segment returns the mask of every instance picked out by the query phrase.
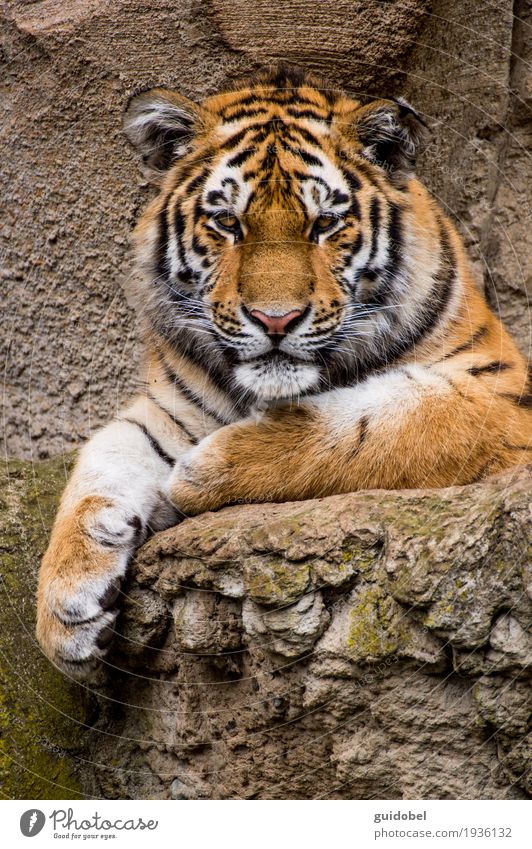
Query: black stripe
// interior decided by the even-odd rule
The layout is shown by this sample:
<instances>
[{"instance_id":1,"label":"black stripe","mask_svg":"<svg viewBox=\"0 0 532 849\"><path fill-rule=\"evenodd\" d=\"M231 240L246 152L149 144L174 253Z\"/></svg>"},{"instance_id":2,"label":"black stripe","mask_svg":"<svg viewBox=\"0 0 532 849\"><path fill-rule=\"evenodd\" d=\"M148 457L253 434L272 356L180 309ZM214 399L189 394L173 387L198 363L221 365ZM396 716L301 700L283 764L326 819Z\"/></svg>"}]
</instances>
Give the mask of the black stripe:
<instances>
[{"instance_id":1,"label":"black stripe","mask_svg":"<svg viewBox=\"0 0 532 849\"><path fill-rule=\"evenodd\" d=\"M193 216L193 224L195 228L200 218L209 214L206 211L203 207L201 202L201 198L198 196L195 201L194 205Z\"/></svg>"},{"instance_id":2,"label":"black stripe","mask_svg":"<svg viewBox=\"0 0 532 849\"><path fill-rule=\"evenodd\" d=\"M395 204L390 204L390 210L389 231L390 251L392 255L392 261L400 261L402 254L402 247L403 243L400 210ZM445 246L449 245L448 241L445 236Z\"/></svg>"},{"instance_id":3,"label":"black stripe","mask_svg":"<svg viewBox=\"0 0 532 849\"><path fill-rule=\"evenodd\" d=\"M142 431L149 443L151 447L159 456L163 461L172 466L175 464L175 458L171 457L162 447L160 444L144 425L134 420L124 417L119 420L125 422L132 424Z\"/></svg>"},{"instance_id":4,"label":"black stripe","mask_svg":"<svg viewBox=\"0 0 532 849\"><path fill-rule=\"evenodd\" d=\"M330 193L330 186L322 177L305 173L295 170L293 173L293 177L299 180L304 181L313 181L321 185Z\"/></svg>"},{"instance_id":5,"label":"black stripe","mask_svg":"<svg viewBox=\"0 0 532 849\"><path fill-rule=\"evenodd\" d=\"M235 112L231 114L228 114L228 109L235 107L227 107L223 114L223 119L224 123L232 123L247 117L253 117L259 115L267 115L269 110L264 107L247 108L240 108Z\"/></svg>"},{"instance_id":6,"label":"black stripe","mask_svg":"<svg viewBox=\"0 0 532 849\"><path fill-rule=\"evenodd\" d=\"M245 149L239 153L233 156L227 163L227 167L238 167L250 158L256 153L256 147L250 147Z\"/></svg>"},{"instance_id":7,"label":"black stripe","mask_svg":"<svg viewBox=\"0 0 532 849\"><path fill-rule=\"evenodd\" d=\"M361 232L358 232L353 242L342 242L339 247L350 252L345 257L340 271L345 272L351 268L354 259L360 250L363 243L363 237ZM343 282L347 287L346 292L351 296L353 289L356 289L358 279L358 275L354 283L349 280Z\"/></svg>"},{"instance_id":8,"label":"black stripe","mask_svg":"<svg viewBox=\"0 0 532 849\"><path fill-rule=\"evenodd\" d=\"M290 131L294 131L298 133L302 138L310 144L316 147L321 147L319 139L315 135L304 128L296 125L290 126Z\"/></svg>"},{"instance_id":9,"label":"black stripe","mask_svg":"<svg viewBox=\"0 0 532 849\"><path fill-rule=\"evenodd\" d=\"M327 116L319 113L309 108L303 109L298 109L295 107L288 107L286 111L288 115L292 117L299 118L306 118L316 120L323 122L327 122Z\"/></svg>"},{"instance_id":10,"label":"black stripe","mask_svg":"<svg viewBox=\"0 0 532 849\"><path fill-rule=\"evenodd\" d=\"M221 149L226 151L234 149L247 136L250 131L258 128L257 125L249 125L231 136L227 139L220 145Z\"/></svg>"},{"instance_id":11,"label":"black stripe","mask_svg":"<svg viewBox=\"0 0 532 849\"><path fill-rule=\"evenodd\" d=\"M268 100L273 103L280 103L286 106L293 104L304 104L312 107L316 105L313 101L307 99L299 96L298 89L286 88L281 90L277 90L266 96L264 99Z\"/></svg>"},{"instance_id":12,"label":"black stripe","mask_svg":"<svg viewBox=\"0 0 532 849\"><path fill-rule=\"evenodd\" d=\"M257 102L257 100L262 100L262 98L258 96L257 92L253 92L242 97L235 99L232 103L227 105L224 110L232 109L237 107L246 106Z\"/></svg>"},{"instance_id":13,"label":"black stripe","mask_svg":"<svg viewBox=\"0 0 532 849\"><path fill-rule=\"evenodd\" d=\"M163 355L159 351L159 358L168 379L173 383L189 402L202 411L202 413L211 417L221 425L229 424L229 420L223 418L217 413L211 410L204 405L202 401L185 383L171 368Z\"/></svg>"},{"instance_id":14,"label":"black stripe","mask_svg":"<svg viewBox=\"0 0 532 849\"><path fill-rule=\"evenodd\" d=\"M173 220L174 232L177 245L179 259L182 265L181 271L185 276L184 281L193 279L193 272L186 261L185 254L185 248L183 240L183 236L185 229L185 221L178 203L174 210Z\"/></svg>"},{"instance_id":15,"label":"black stripe","mask_svg":"<svg viewBox=\"0 0 532 849\"><path fill-rule=\"evenodd\" d=\"M156 246L156 275L158 279L167 282L168 278L168 264L167 260L168 240L167 201L166 201L158 216L158 236Z\"/></svg>"},{"instance_id":16,"label":"black stripe","mask_svg":"<svg viewBox=\"0 0 532 849\"><path fill-rule=\"evenodd\" d=\"M360 205L357 196L356 196L362 185L357 176L344 169L343 174L347 181L351 191L351 205L350 209L352 213L357 219L361 219Z\"/></svg>"},{"instance_id":17,"label":"black stripe","mask_svg":"<svg viewBox=\"0 0 532 849\"><path fill-rule=\"evenodd\" d=\"M245 180L256 178L258 173L265 171L269 172L275 162L279 176L275 183L278 187L284 178L286 184L290 185L294 176L300 172L291 172L284 168L276 157L275 150L274 152L269 145L266 154L266 155L261 163L252 171L247 171L242 175ZM264 183L271 187L271 177L269 173L264 177L262 177L257 181L259 185ZM327 185L321 178L310 175L304 175L304 179L309 179L321 182L329 189ZM295 200L299 200L296 196Z\"/></svg>"},{"instance_id":18,"label":"black stripe","mask_svg":"<svg viewBox=\"0 0 532 849\"><path fill-rule=\"evenodd\" d=\"M334 189L332 197L332 203L335 205L339 205L347 203L350 199L349 196L342 192L338 189Z\"/></svg>"},{"instance_id":19,"label":"black stripe","mask_svg":"<svg viewBox=\"0 0 532 849\"><path fill-rule=\"evenodd\" d=\"M254 90L236 99L224 108L227 110L241 106L267 102L277 102L282 98L284 102L296 105L301 104L315 108L320 108L314 101L303 96L300 92L299 86L305 85L304 74L300 74L297 79L279 75L275 77L265 78L259 76L250 85L257 85L261 88L274 89L265 94ZM329 102L335 103L338 95L325 90L319 93ZM290 69L292 77L294 69Z\"/></svg>"},{"instance_id":20,"label":"black stripe","mask_svg":"<svg viewBox=\"0 0 532 849\"><path fill-rule=\"evenodd\" d=\"M192 240L192 248L198 255L202 257L206 256L208 252L208 248L200 242L196 234L194 234Z\"/></svg>"},{"instance_id":21,"label":"black stripe","mask_svg":"<svg viewBox=\"0 0 532 849\"><path fill-rule=\"evenodd\" d=\"M368 416L363 416L359 422L359 443L358 448L360 448L366 439L368 434L369 418Z\"/></svg>"},{"instance_id":22,"label":"black stripe","mask_svg":"<svg viewBox=\"0 0 532 849\"><path fill-rule=\"evenodd\" d=\"M176 237L179 238L183 235L185 228L185 221L183 216L179 205L176 205L174 212L174 229Z\"/></svg>"},{"instance_id":23,"label":"black stripe","mask_svg":"<svg viewBox=\"0 0 532 849\"><path fill-rule=\"evenodd\" d=\"M238 184L236 180L232 177L228 176L226 176L222 181L221 185L224 187L227 185L229 185L235 189L235 190L238 189Z\"/></svg>"},{"instance_id":24,"label":"black stripe","mask_svg":"<svg viewBox=\"0 0 532 849\"><path fill-rule=\"evenodd\" d=\"M188 184L183 186L183 189L189 194L196 190L199 187L203 185L208 176L210 172L210 168L204 168L199 174L192 178Z\"/></svg>"},{"instance_id":25,"label":"black stripe","mask_svg":"<svg viewBox=\"0 0 532 849\"><path fill-rule=\"evenodd\" d=\"M283 170L277 159L277 152L274 144L268 144L266 148L266 152L264 157L255 170L258 172L265 171L269 173L277 163L280 174ZM251 172L247 172L248 176Z\"/></svg>"},{"instance_id":26,"label":"black stripe","mask_svg":"<svg viewBox=\"0 0 532 849\"><path fill-rule=\"evenodd\" d=\"M212 190L208 192L206 199L208 203L214 206L220 201L227 203L226 197L222 191L216 190Z\"/></svg>"},{"instance_id":27,"label":"black stripe","mask_svg":"<svg viewBox=\"0 0 532 849\"><path fill-rule=\"evenodd\" d=\"M483 325L474 332L467 341L458 346L452 350L443 357L437 362L448 359L468 350L474 346L476 342L480 341L481 339L485 337L488 331L488 326Z\"/></svg>"},{"instance_id":28,"label":"black stripe","mask_svg":"<svg viewBox=\"0 0 532 849\"><path fill-rule=\"evenodd\" d=\"M295 151L294 150L295 155L299 156L304 163L309 166L318 166L323 167L323 162L318 158L301 148Z\"/></svg>"},{"instance_id":29,"label":"black stripe","mask_svg":"<svg viewBox=\"0 0 532 849\"><path fill-rule=\"evenodd\" d=\"M377 196L373 196L371 200L369 217L371 230L371 245L369 258L367 263L370 268L377 252L378 246L379 227L380 219L380 204Z\"/></svg>"},{"instance_id":30,"label":"black stripe","mask_svg":"<svg viewBox=\"0 0 532 849\"><path fill-rule=\"evenodd\" d=\"M202 170L206 170L205 163L218 151L210 148L196 155L193 159L185 163L180 164L176 175L177 181L176 185L183 187L187 181L196 177L196 170L199 166Z\"/></svg>"},{"instance_id":31,"label":"black stripe","mask_svg":"<svg viewBox=\"0 0 532 849\"><path fill-rule=\"evenodd\" d=\"M357 158L353 165L359 173L363 175L375 188L382 190L382 186L376 174L372 165L360 154Z\"/></svg>"},{"instance_id":32,"label":"black stripe","mask_svg":"<svg viewBox=\"0 0 532 849\"><path fill-rule=\"evenodd\" d=\"M177 277L180 282L186 285L197 282L198 274L189 265L186 258L186 249L183 239L186 223L178 202L174 208L173 217L173 224L177 247L177 252L181 267L177 273ZM175 290L171 289L171 296L175 301ZM199 201L196 201L197 208Z\"/></svg>"},{"instance_id":33,"label":"black stripe","mask_svg":"<svg viewBox=\"0 0 532 849\"><path fill-rule=\"evenodd\" d=\"M509 393L501 393L499 397L503 397L511 401L518 406L527 409L532 409L532 393L528 392L520 395Z\"/></svg>"},{"instance_id":34,"label":"black stripe","mask_svg":"<svg viewBox=\"0 0 532 849\"><path fill-rule=\"evenodd\" d=\"M252 141L256 146L263 142L271 135L275 135L279 129L279 123L278 119L273 119L258 125L252 125L253 133Z\"/></svg>"},{"instance_id":35,"label":"black stripe","mask_svg":"<svg viewBox=\"0 0 532 849\"><path fill-rule=\"evenodd\" d=\"M359 452L367 437L368 433L369 417L364 415L359 421L359 425L358 438L356 446L352 449L350 453L351 459L356 458Z\"/></svg>"},{"instance_id":36,"label":"black stripe","mask_svg":"<svg viewBox=\"0 0 532 849\"><path fill-rule=\"evenodd\" d=\"M354 256L355 254L359 252L362 246L363 242L363 235L361 231L359 231L356 236L353 242L350 246L352 252L350 257L350 261Z\"/></svg>"},{"instance_id":37,"label":"black stripe","mask_svg":"<svg viewBox=\"0 0 532 849\"><path fill-rule=\"evenodd\" d=\"M287 87L286 80L281 84L278 80L257 78L256 84L262 88L266 87L275 89L265 94L261 92L253 91L237 99L225 107L225 111L238 107L249 106L247 105L272 102L278 103L282 98L282 102L289 104L309 106L315 108L320 108L314 101L302 96L299 92L298 85L304 85L304 78L295 85L290 83ZM338 95L333 95L323 90L320 94L329 102L335 103Z\"/></svg>"},{"instance_id":38,"label":"black stripe","mask_svg":"<svg viewBox=\"0 0 532 849\"><path fill-rule=\"evenodd\" d=\"M198 276L197 272L192 271L189 267L184 267L177 272L177 277L178 281L188 287L197 282ZM170 288L170 295L173 301L180 302L185 300L185 296L181 293L176 292L175 288Z\"/></svg>"},{"instance_id":39,"label":"black stripe","mask_svg":"<svg viewBox=\"0 0 532 849\"><path fill-rule=\"evenodd\" d=\"M362 188L362 184L358 176L346 168L344 166L342 173L351 188L352 192L356 193Z\"/></svg>"},{"instance_id":40,"label":"black stripe","mask_svg":"<svg viewBox=\"0 0 532 849\"><path fill-rule=\"evenodd\" d=\"M192 433L183 422L168 411L154 396L150 391L147 391L147 395L152 402L181 430L192 444L197 444L199 440Z\"/></svg>"},{"instance_id":41,"label":"black stripe","mask_svg":"<svg viewBox=\"0 0 532 849\"><path fill-rule=\"evenodd\" d=\"M518 445L507 442L504 438L500 440L505 447L512 450L527 451L532 451L532 445Z\"/></svg>"},{"instance_id":42,"label":"black stripe","mask_svg":"<svg viewBox=\"0 0 532 849\"><path fill-rule=\"evenodd\" d=\"M389 204L390 213L388 224L388 240L389 244L388 259L381 272L369 268L369 264L359 272L359 276L365 275L371 279L373 270L373 280L377 275L380 279L379 285L365 304L371 306L382 306L386 304L389 296L393 291L393 284L398 273L402 267L402 245L403 241L402 234L400 209L396 204ZM372 243L374 234L372 232ZM373 243L370 254L373 250Z\"/></svg>"},{"instance_id":43,"label":"black stripe","mask_svg":"<svg viewBox=\"0 0 532 849\"><path fill-rule=\"evenodd\" d=\"M499 361L494 361L482 366L472 366L466 370L472 375L475 376L482 374L491 374L496 373L513 368L512 364Z\"/></svg>"}]
</instances>

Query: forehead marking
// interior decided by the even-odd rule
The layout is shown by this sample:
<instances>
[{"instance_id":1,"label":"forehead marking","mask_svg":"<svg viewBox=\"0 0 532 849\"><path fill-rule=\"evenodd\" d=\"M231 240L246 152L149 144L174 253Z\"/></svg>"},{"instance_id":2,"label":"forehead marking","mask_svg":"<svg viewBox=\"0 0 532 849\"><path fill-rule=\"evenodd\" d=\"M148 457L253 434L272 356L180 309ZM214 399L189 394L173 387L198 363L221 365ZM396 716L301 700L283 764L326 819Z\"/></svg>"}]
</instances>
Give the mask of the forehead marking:
<instances>
[{"instance_id":1,"label":"forehead marking","mask_svg":"<svg viewBox=\"0 0 532 849\"><path fill-rule=\"evenodd\" d=\"M334 208L335 212L347 210L352 199L349 183L342 171L332 162L323 149L323 140L330 136L330 109L322 116L320 110L327 111L325 106L300 99L289 106L278 102L260 103L260 95L250 95L227 106L220 116L220 122L216 129L220 139L222 150L229 151L220 161L206 182L204 196L209 205L230 207L236 213L246 210L258 184L269 184L270 178L256 180L274 167L278 168L282 182L295 184L292 190L298 201L304 200L315 213L324 208ZM303 169L281 163L277 151L271 150L274 137L279 139L281 150L299 159ZM245 170L240 168L256 154L263 159ZM233 181L231 193L223 189L230 173ZM259 114L264 116L264 120L249 120ZM310 152L308 146L319 152L320 157ZM241 142L246 145L242 150L235 150ZM256 184L253 192L249 185L254 179Z\"/></svg>"}]
</instances>

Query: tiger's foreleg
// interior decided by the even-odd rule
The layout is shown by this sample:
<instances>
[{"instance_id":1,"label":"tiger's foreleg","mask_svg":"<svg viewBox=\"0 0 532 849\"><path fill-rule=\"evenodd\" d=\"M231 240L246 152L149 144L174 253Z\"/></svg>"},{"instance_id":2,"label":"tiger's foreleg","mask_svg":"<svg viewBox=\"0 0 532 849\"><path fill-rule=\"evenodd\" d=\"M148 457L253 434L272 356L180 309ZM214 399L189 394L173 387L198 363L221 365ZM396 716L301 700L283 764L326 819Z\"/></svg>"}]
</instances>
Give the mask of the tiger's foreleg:
<instances>
[{"instance_id":1,"label":"tiger's foreleg","mask_svg":"<svg viewBox=\"0 0 532 849\"><path fill-rule=\"evenodd\" d=\"M152 529L159 529L174 524L179 515L163 493L175 459L190 447L191 442L146 399L140 399L115 421L96 433L81 451L77 464L64 492L49 544L41 565L38 589L37 637L47 656L59 666L73 674L88 675L105 652L113 636L120 600L121 586L131 554Z\"/></svg>"},{"instance_id":2,"label":"tiger's foreleg","mask_svg":"<svg viewBox=\"0 0 532 849\"><path fill-rule=\"evenodd\" d=\"M476 378L453 379L436 369L414 365L399 368L371 377L357 386L334 390L290 406L273 409L256 421L250 419L224 427L200 442L178 464L170 480L170 498L185 512L191 514L237 502L253 502L298 500L363 489L437 487L471 482L490 472L519 461L505 437L512 430L510 405L499 401L493 381L488 388Z\"/></svg>"}]
</instances>

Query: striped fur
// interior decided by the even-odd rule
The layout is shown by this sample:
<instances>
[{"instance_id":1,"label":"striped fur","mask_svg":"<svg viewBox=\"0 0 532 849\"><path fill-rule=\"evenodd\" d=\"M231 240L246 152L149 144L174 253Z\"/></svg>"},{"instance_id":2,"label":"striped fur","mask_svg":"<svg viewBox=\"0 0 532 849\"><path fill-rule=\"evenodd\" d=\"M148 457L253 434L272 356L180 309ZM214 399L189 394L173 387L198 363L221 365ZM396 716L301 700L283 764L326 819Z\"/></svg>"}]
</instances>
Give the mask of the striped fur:
<instances>
[{"instance_id":1,"label":"striped fur","mask_svg":"<svg viewBox=\"0 0 532 849\"><path fill-rule=\"evenodd\" d=\"M432 487L467 483L530 458L530 392L525 361L474 285L460 235L414 174L415 158L426 132L422 121L405 101L379 101L364 105L297 72L279 69L197 105L174 92L157 89L134 97L126 114L125 132L142 155L144 169L159 191L135 228L136 270L131 287L146 346L145 389L120 416L85 445L64 497L40 574L37 634L47 656L71 672L86 675L105 654L117 613L121 584L131 552L150 532L190 514L244 500L263 501L309 498L362 488Z\"/></svg>"}]
</instances>

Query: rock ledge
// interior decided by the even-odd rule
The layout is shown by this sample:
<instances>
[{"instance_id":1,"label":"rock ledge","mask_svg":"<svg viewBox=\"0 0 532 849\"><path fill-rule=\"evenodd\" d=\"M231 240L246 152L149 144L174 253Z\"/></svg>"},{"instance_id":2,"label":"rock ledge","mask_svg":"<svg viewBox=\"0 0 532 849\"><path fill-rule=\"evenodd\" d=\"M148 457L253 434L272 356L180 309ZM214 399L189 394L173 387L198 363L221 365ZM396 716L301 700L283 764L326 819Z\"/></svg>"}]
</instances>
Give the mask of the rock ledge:
<instances>
[{"instance_id":1,"label":"rock ledge","mask_svg":"<svg viewBox=\"0 0 532 849\"><path fill-rule=\"evenodd\" d=\"M436 491L364 492L299 503L241 506L194 518L151 539L138 554L121 623L122 638L110 663L151 679L124 674L122 697L129 705L123 727L127 737L143 736L142 761L152 773L143 785L148 793L183 797L312 798L520 798L526 796L531 754L526 741L531 692L526 676L532 655L530 589L530 470L520 469L478 485ZM132 792L127 781L119 787L105 778L110 795Z\"/></svg>"},{"instance_id":2,"label":"rock ledge","mask_svg":"<svg viewBox=\"0 0 532 849\"><path fill-rule=\"evenodd\" d=\"M3 600L0 610L0 677L2 684L0 774L6 794L15 798L391 798L528 798L532 757L527 736L532 691L529 678L531 647L530 468L521 468L474 486L429 491L363 492L298 503L238 506L192 519L153 537L140 551L131 569L118 636L99 684L90 686L64 678L42 657L34 638L34 593L38 563L45 546L59 491L71 466L71 457L37 464L9 461L1 487L0 554Z\"/></svg>"}]
</instances>

